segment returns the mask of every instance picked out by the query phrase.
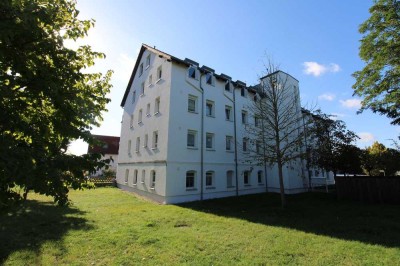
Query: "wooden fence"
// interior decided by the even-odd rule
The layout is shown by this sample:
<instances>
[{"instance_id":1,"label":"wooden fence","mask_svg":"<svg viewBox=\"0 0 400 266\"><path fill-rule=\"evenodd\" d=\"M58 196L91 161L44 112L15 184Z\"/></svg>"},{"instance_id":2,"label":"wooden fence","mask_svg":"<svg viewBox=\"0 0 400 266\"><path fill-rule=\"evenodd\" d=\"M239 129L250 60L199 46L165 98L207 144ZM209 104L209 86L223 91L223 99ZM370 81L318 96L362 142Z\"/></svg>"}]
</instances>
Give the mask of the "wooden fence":
<instances>
[{"instance_id":1,"label":"wooden fence","mask_svg":"<svg viewBox=\"0 0 400 266\"><path fill-rule=\"evenodd\" d=\"M91 177L90 176L89 181L94 183L97 186L110 186L115 185L115 178L113 177L105 178L107 177Z\"/></svg>"},{"instance_id":2,"label":"wooden fence","mask_svg":"<svg viewBox=\"0 0 400 266\"><path fill-rule=\"evenodd\" d=\"M376 203L383 203L400 204L400 177L389 177L381 176L377 177L373 176L341 176L335 178L336 183L336 187L338 199L348 199L361 201L365 202Z\"/></svg>"}]
</instances>

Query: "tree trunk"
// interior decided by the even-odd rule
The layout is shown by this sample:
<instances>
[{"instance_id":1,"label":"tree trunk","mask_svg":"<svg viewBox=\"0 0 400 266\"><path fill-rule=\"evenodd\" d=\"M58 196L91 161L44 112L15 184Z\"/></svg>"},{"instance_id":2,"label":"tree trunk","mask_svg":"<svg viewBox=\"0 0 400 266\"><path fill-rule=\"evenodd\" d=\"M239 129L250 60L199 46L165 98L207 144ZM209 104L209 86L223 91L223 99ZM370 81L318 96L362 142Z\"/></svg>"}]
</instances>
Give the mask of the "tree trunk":
<instances>
[{"instance_id":1,"label":"tree trunk","mask_svg":"<svg viewBox=\"0 0 400 266\"><path fill-rule=\"evenodd\" d=\"M283 172L282 168L283 166L281 161L279 159L278 161L278 168L279 178L280 188L281 200L281 204L282 208L285 208L286 204L285 194L283 178Z\"/></svg>"},{"instance_id":2,"label":"tree trunk","mask_svg":"<svg viewBox=\"0 0 400 266\"><path fill-rule=\"evenodd\" d=\"M28 188L25 188L23 195L24 202L25 201L26 201L29 190Z\"/></svg>"}]
</instances>

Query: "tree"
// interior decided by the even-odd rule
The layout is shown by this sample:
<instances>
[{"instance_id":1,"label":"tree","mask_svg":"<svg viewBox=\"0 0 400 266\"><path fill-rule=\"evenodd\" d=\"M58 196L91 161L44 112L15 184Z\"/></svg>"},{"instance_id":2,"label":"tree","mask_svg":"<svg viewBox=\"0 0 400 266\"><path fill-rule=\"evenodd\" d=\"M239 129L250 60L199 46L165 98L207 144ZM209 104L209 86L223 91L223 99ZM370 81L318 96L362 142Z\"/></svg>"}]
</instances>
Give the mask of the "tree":
<instances>
[{"instance_id":1,"label":"tree","mask_svg":"<svg viewBox=\"0 0 400 266\"><path fill-rule=\"evenodd\" d=\"M327 115L318 110L313 115L313 123L309 130L311 141L309 152L310 150L310 164L329 171L333 171L335 178L339 170L340 171L345 171L353 174L359 172L360 165L359 158L360 154L358 148L351 144L359 137L355 133L347 129L345 123L340 120L333 120ZM356 156L356 158L351 158L351 156ZM353 162L349 162L349 160L353 160Z\"/></svg>"},{"instance_id":2,"label":"tree","mask_svg":"<svg viewBox=\"0 0 400 266\"><path fill-rule=\"evenodd\" d=\"M296 86L297 82L287 74L279 70L279 67L270 60L266 66L266 75L260 79L260 85L255 87L261 99L252 102L248 108L255 118L258 123L246 126L246 134L252 145L252 150L247 157L249 161L262 165L267 163L271 165L277 165L279 178L281 201L283 208L286 204L285 195L283 166L300 158L305 154L301 151L304 138L304 130L300 104L299 92Z\"/></svg>"},{"instance_id":3,"label":"tree","mask_svg":"<svg viewBox=\"0 0 400 266\"><path fill-rule=\"evenodd\" d=\"M369 175L374 176L378 176L383 174L388 175L394 175L400 168L399 164L400 158L400 152L394 149L387 148L382 144L376 141L370 146L366 148L363 153L362 162L363 168L365 172Z\"/></svg>"},{"instance_id":4,"label":"tree","mask_svg":"<svg viewBox=\"0 0 400 266\"><path fill-rule=\"evenodd\" d=\"M354 94L364 97L360 113L365 109L370 109L375 112L385 115L392 119L392 124L400 124L400 34L400 2L397 0L378 0L370 9L371 17L362 24L359 29L360 33L365 35L361 38L360 57L366 62L366 66L360 71L356 72L352 75L356 78L356 82L353 86Z\"/></svg>"},{"instance_id":5,"label":"tree","mask_svg":"<svg viewBox=\"0 0 400 266\"><path fill-rule=\"evenodd\" d=\"M94 24L94 20L79 20L75 1L61 0L5 0L0 3L0 173L0 206L21 198L15 188L23 189L25 199L29 190L52 196L59 205L67 204L69 188L78 189L85 187L84 171L91 172L104 165L103 161L98 162L99 154L76 156L66 153L70 141L80 138L89 143L94 143L90 131L93 126L98 126L102 119L102 112L106 110L106 104L110 101L106 96L110 88L111 70L104 75L100 73L88 73L87 68L93 65L96 58L104 58L104 54L92 51L90 46L81 46L76 51L64 47L64 40L83 38Z\"/></svg>"}]
</instances>

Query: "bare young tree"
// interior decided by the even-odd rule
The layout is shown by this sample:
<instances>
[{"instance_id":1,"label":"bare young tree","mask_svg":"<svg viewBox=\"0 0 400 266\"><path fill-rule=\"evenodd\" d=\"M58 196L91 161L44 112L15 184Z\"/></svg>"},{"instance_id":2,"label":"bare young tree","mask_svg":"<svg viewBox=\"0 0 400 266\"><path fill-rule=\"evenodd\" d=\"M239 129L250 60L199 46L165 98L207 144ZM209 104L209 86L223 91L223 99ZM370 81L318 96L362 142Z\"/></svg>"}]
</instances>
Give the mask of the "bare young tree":
<instances>
[{"instance_id":1,"label":"bare young tree","mask_svg":"<svg viewBox=\"0 0 400 266\"><path fill-rule=\"evenodd\" d=\"M254 115L254 124L247 125L245 132L251 144L252 149L248 156L248 160L256 163L260 165L267 164L271 166L276 165L278 170L282 208L286 205L283 167L288 164L305 156L305 149L303 145L305 138L305 127L302 115L299 96L298 81L286 73L282 71L271 60L265 65L267 74L260 78L260 84L254 87L259 97L248 106L249 111Z\"/></svg>"}]
</instances>

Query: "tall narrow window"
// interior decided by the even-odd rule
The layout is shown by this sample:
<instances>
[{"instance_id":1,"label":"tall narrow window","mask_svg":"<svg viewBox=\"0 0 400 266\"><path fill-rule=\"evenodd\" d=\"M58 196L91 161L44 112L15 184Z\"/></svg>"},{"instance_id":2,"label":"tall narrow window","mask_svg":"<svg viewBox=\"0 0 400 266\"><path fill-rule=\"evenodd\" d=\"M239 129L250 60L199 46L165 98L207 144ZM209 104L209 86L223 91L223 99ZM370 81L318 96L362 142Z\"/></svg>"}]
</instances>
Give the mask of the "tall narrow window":
<instances>
[{"instance_id":1,"label":"tall narrow window","mask_svg":"<svg viewBox=\"0 0 400 266\"><path fill-rule=\"evenodd\" d=\"M140 77L143 73L143 63L141 63L139 67L139 75Z\"/></svg>"},{"instance_id":2,"label":"tall narrow window","mask_svg":"<svg viewBox=\"0 0 400 266\"><path fill-rule=\"evenodd\" d=\"M146 112L146 116L150 116L150 103L147 104Z\"/></svg>"},{"instance_id":3,"label":"tall narrow window","mask_svg":"<svg viewBox=\"0 0 400 266\"><path fill-rule=\"evenodd\" d=\"M128 153L130 156L131 152L131 140L128 140Z\"/></svg>"},{"instance_id":4,"label":"tall narrow window","mask_svg":"<svg viewBox=\"0 0 400 266\"><path fill-rule=\"evenodd\" d=\"M247 116L247 111L242 111L241 115L242 119L242 124L247 124L247 118L248 114Z\"/></svg>"},{"instance_id":5,"label":"tall narrow window","mask_svg":"<svg viewBox=\"0 0 400 266\"><path fill-rule=\"evenodd\" d=\"M136 95L136 91L133 91L132 94L132 103L136 102L135 101Z\"/></svg>"},{"instance_id":6,"label":"tall narrow window","mask_svg":"<svg viewBox=\"0 0 400 266\"><path fill-rule=\"evenodd\" d=\"M248 138L243 138L243 142L242 140L243 146L243 152L248 152Z\"/></svg>"},{"instance_id":7,"label":"tall narrow window","mask_svg":"<svg viewBox=\"0 0 400 266\"><path fill-rule=\"evenodd\" d=\"M206 83L212 85L213 85L213 75L211 73L207 73L206 76Z\"/></svg>"},{"instance_id":8,"label":"tall narrow window","mask_svg":"<svg viewBox=\"0 0 400 266\"><path fill-rule=\"evenodd\" d=\"M187 171L186 174L186 188L194 188L195 186L195 178L196 172L194 171Z\"/></svg>"},{"instance_id":9,"label":"tall narrow window","mask_svg":"<svg viewBox=\"0 0 400 266\"><path fill-rule=\"evenodd\" d=\"M160 111L160 97L157 97L155 100L154 114L158 114Z\"/></svg>"},{"instance_id":10,"label":"tall narrow window","mask_svg":"<svg viewBox=\"0 0 400 266\"><path fill-rule=\"evenodd\" d=\"M134 119L134 115L132 113L130 116L130 128L133 128Z\"/></svg>"},{"instance_id":11,"label":"tall narrow window","mask_svg":"<svg viewBox=\"0 0 400 266\"><path fill-rule=\"evenodd\" d=\"M147 69L150 65L150 61L151 55L149 54L146 58L146 67Z\"/></svg>"},{"instance_id":12,"label":"tall narrow window","mask_svg":"<svg viewBox=\"0 0 400 266\"><path fill-rule=\"evenodd\" d=\"M149 75L149 77L148 84L149 82L148 86L151 86L153 81L152 76L153 75Z\"/></svg>"},{"instance_id":13,"label":"tall narrow window","mask_svg":"<svg viewBox=\"0 0 400 266\"><path fill-rule=\"evenodd\" d=\"M145 88L145 84L143 81L141 84L141 96L144 96Z\"/></svg>"},{"instance_id":14,"label":"tall narrow window","mask_svg":"<svg viewBox=\"0 0 400 266\"><path fill-rule=\"evenodd\" d=\"M197 97L192 95L189 95L188 98L188 112L196 113Z\"/></svg>"},{"instance_id":15,"label":"tall narrow window","mask_svg":"<svg viewBox=\"0 0 400 266\"><path fill-rule=\"evenodd\" d=\"M148 134L145 134L144 139L143 147L146 148L148 145Z\"/></svg>"},{"instance_id":16,"label":"tall narrow window","mask_svg":"<svg viewBox=\"0 0 400 266\"><path fill-rule=\"evenodd\" d=\"M129 171L127 168L125 171L125 181L124 179L126 185L128 182L129 175Z\"/></svg>"},{"instance_id":17,"label":"tall narrow window","mask_svg":"<svg viewBox=\"0 0 400 266\"><path fill-rule=\"evenodd\" d=\"M257 179L259 184L262 184L263 182L263 170L262 172L261 170L257 172Z\"/></svg>"},{"instance_id":18,"label":"tall narrow window","mask_svg":"<svg viewBox=\"0 0 400 266\"><path fill-rule=\"evenodd\" d=\"M225 85L225 91L226 91L230 92L231 90L230 82L228 80Z\"/></svg>"},{"instance_id":19,"label":"tall narrow window","mask_svg":"<svg viewBox=\"0 0 400 266\"><path fill-rule=\"evenodd\" d=\"M250 183L250 172L248 171L244 171L243 176L244 183L245 185L249 185Z\"/></svg>"},{"instance_id":20,"label":"tall narrow window","mask_svg":"<svg viewBox=\"0 0 400 266\"><path fill-rule=\"evenodd\" d=\"M225 106L225 112L226 120L231 121L232 119L232 113L231 115L232 111L232 108L229 106Z\"/></svg>"},{"instance_id":21,"label":"tall narrow window","mask_svg":"<svg viewBox=\"0 0 400 266\"><path fill-rule=\"evenodd\" d=\"M195 67L191 66L190 68L189 66L188 72L188 76L191 78L196 79L196 71Z\"/></svg>"},{"instance_id":22,"label":"tall narrow window","mask_svg":"<svg viewBox=\"0 0 400 266\"><path fill-rule=\"evenodd\" d=\"M233 171L229 170L231 171L227 171L227 176L226 174L227 182L227 188L229 188L233 187Z\"/></svg>"},{"instance_id":23,"label":"tall narrow window","mask_svg":"<svg viewBox=\"0 0 400 266\"><path fill-rule=\"evenodd\" d=\"M161 80L162 76L162 68L160 65L157 70L157 75L158 81Z\"/></svg>"},{"instance_id":24,"label":"tall narrow window","mask_svg":"<svg viewBox=\"0 0 400 266\"><path fill-rule=\"evenodd\" d=\"M138 176L138 171L136 168L134 172L133 184L136 185L137 184Z\"/></svg>"},{"instance_id":25,"label":"tall narrow window","mask_svg":"<svg viewBox=\"0 0 400 266\"><path fill-rule=\"evenodd\" d=\"M154 131L153 134L153 140L152 147L153 149L157 149L158 147L158 140L159 136L158 135L158 131Z\"/></svg>"},{"instance_id":26,"label":"tall narrow window","mask_svg":"<svg viewBox=\"0 0 400 266\"><path fill-rule=\"evenodd\" d=\"M206 133L206 149L213 149L214 147L214 134L212 133Z\"/></svg>"},{"instance_id":27,"label":"tall narrow window","mask_svg":"<svg viewBox=\"0 0 400 266\"><path fill-rule=\"evenodd\" d=\"M154 189L156 184L156 172L153 170L152 169L150 176L151 176L151 180L150 187Z\"/></svg>"},{"instance_id":28,"label":"tall narrow window","mask_svg":"<svg viewBox=\"0 0 400 266\"><path fill-rule=\"evenodd\" d=\"M206 174L206 187L210 187L213 186L214 172L212 171L207 171Z\"/></svg>"},{"instance_id":29,"label":"tall narrow window","mask_svg":"<svg viewBox=\"0 0 400 266\"><path fill-rule=\"evenodd\" d=\"M142 123L142 113L143 113L141 108L139 111L138 123Z\"/></svg>"},{"instance_id":30,"label":"tall narrow window","mask_svg":"<svg viewBox=\"0 0 400 266\"><path fill-rule=\"evenodd\" d=\"M137 137L136 140L136 152L137 154L140 150L140 137Z\"/></svg>"},{"instance_id":31,"label":"tall narrow window","mask_svg":"<svg viewBox=\"0 0 400 266\"><path fill-rule=\"evenodd\" d=\"M206 115L210 117L214 117L214 102L212 101L207 100L206 103Z\"/></svg>"},{"instance_id":32,"label":"tall narrow window","mask_svg":"<svg viewBox=\"0 0 400 266\"><path fill-rule=\"evenodd\" d=\"M259 117L255 116L254 119L254 123L256 127L259 127L260 122L259 119L260 121Z\"/></svg>"},{"instance_id":33,"label":"tall narrow window","mask_svg":"<svg viewBox=\"0 0 400 266\"><path fill-rule=\"evenodd\" d=\"M143 168L142 172L141 183L145 183L145 171Z\"/></svg>"},{"instance_id":34,"label":"tall narrow window","mask_svg":"<svg viewBox=\"0 0 400 266\"><path fill-rule=\"evenodd\" d=\"M246 97L246 89L245 88L241 88L241 96Z\"/></svg>"},{"instance_id":35,"label":"tall narrow window","mask_svg":"<svg viewBox=\"0 0 400 266\"><path fill-rule=\"evenodd\" d=\"M256 142L256 152L257 154L261 154L261 143L258 139Z\"/></svg>"},{"instance_id":36,"label":"tall narrow window","mask_svg":"<svg viewBox=\"0 0 400 266\"><path fill-rule=\"evenodd\" d=\"M226 136L226 151L231 151L232 149L232 143L233 137L231 136Z\"/></svg>"},{"instance_id":37,"label":"tall narrow window","mask_svg":"<svg viewBox=\"0 0 400 266\"><path fill-rule=\"evenodd\" d=\"M197 147L196 139L197 135L197 132L193 130L188 130L187 137L187 147L189 148L193 148Z\"/></svg>"}]
</instances>

